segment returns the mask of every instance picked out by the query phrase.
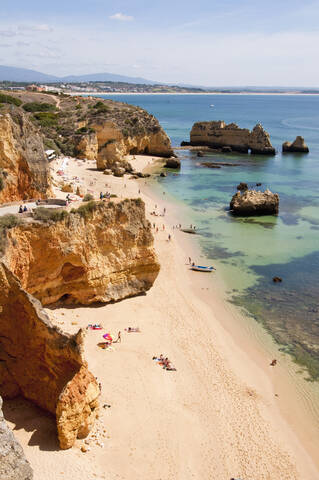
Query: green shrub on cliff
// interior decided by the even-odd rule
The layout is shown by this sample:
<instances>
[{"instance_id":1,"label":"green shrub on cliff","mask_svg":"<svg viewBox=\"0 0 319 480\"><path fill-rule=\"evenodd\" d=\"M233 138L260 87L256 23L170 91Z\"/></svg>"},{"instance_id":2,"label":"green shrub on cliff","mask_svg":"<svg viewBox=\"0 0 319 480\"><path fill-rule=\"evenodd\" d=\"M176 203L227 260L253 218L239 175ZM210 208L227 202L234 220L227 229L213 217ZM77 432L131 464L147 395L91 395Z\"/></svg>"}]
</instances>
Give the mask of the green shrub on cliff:
<instances>
[{"instance_id":1,"label":"green shrub on cliff","mask_svg":"<svg viewBox=\"0 0 319 480\"><path fill-rule=\"evenodd\" d=\"M23 109L28 112L52 112L56 110L56 106L48 103L46 103L30 102L23 105Z\"/></svg>"},{"instance_id":2,"label":"green shrub on cliff","mask_svg":"<svg viewBox=\"0 0 319 480\"><path fill-rule=\"evenodd\" d=\"M94 200L94 196L91 194L86 194L83 199L83 202L86 202Z\"/></svg>"},{"instance_id":3,"label":"green shrub on cliff","mask_svg":"<svg viewBox=\"0 0 319 480\"><path fill-rule=\"evenodd\" d=\"M42 127L52 127L56 126L58 121L57 114L56 114L49 112L40 112L34 114L34 117L37 121Z\"/></svg>"},{"instance_id":4,"label":"green shrub on cliff","mask_svg":"<svg viewBox=\"0 0 319 480\"><path fill-rule=\"evenodd\" d=\"M18 106L20 106L22 103L23 102L19 99L15 97L13 97L9 95L0 93L0 102L4 103L11 104Z\"/></svg>"},{"instance_id":5,"label":"green shrub on cliff","mask_svg":"<svg viewBox=\"0 0 319 480\"><path fill-rule=\"evenodd\" d=\"M94 201L90 201L82 205L77 209L72 209L71 212L73 214L79 214L81 217L86 218L92 214L98 207L98 203Z\"/></svg>"},{"instance_id":6,"label":"green shrub on cliff","mask_svg":"<svg viewBox=\"0 0 319 480\"><path fill-rule=\"evenodd\" d=\"M21 222L20 218L18 216L10 214L8 214L1 217L0 218L0 255L4 253L6 242L6 230L13 228L19 225Z\"/></svg>"},{"instance_id":7,"label":"green shrub on cliff","mask_svg":"<svg viewBox=\"0 0 319 480\"><path fill-rule=\"evenodd\" d=\"M46 223L53 222L58 222L63 220L69 216L68 211L59 208L55 209L52 209L43 207L39 207L34 211L33 218L36 220L41 221Z\"/></svg>"}]
</instances>

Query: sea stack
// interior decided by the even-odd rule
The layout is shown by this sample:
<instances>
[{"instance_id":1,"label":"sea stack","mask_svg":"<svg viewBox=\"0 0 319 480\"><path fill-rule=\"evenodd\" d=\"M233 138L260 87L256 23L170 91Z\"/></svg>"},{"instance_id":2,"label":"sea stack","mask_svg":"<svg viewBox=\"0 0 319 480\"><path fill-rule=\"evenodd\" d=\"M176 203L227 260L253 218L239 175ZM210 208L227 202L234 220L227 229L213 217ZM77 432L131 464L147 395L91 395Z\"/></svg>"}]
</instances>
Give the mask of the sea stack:
<instances>
[{"instance_id":1,"label":"sea stack","mask_svg":"<svg viewBox=\"0 0 319 480\"><path fill-rule=\"evenodd\" d=\"M245 190L241 193L238 191L232 198L230 204L230 208L231 212L235 215L243 216L266 215L277 215L279 211L279 195L271 192L269 189L264 192L253 190Z\"/></svg>"},{"instance_id":2,"label":"sea stack","mask_svg":"<svg viewBox=\"0 0 319 480\"><path fill-rule=\"evenodd\" d=\"M233 152L260 154L264 154L275 155L275 150L271 143L269 135L260 124L257 124L252 131L240 127L234 123L227 124L223 121L212 121L208 122L198 122L193 125L190 135L190 146L207 146L215 149L219 149L225 152Z\"/></svg>"},{"instance_id":3,"label":"sea stack","mask_svg":"<svg viewBox=\"0 0 319 480\"><path fill-rule=\"evenodd\" d=\"M303 137L298 135L293 143L286 141L288 142L283 143L282 147L282 151L284 152L303 153L309 153L309 149Z\"/></svg>"}]
</instances>

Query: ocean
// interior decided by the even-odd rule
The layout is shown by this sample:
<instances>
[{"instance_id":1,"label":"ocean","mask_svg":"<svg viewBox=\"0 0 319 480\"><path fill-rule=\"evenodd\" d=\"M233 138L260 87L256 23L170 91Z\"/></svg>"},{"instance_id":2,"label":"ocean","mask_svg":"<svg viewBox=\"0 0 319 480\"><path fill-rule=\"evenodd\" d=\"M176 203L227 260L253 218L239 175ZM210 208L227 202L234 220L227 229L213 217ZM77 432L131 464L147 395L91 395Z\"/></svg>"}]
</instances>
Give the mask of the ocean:
<instances>
[{"instance_id":1,"label":"ocean","mask_svg":"<svg viewBox=\"0 0 319 480\"><path fill-rule=\"evenodd\" d=\"M199 242L207 264L213 264L227 286L228 300L237 305L258 322L262 324L284 351L290 354L295 361L306 368L307 378L311 380L319 380L319 144L319 96L305 95L112 95L107 98L140 106L156 116L172 141L173 146L179 146L181 141L188 140L191 127L195 121L220 120L237 123L240 127L251 128L259 121L270 134L272 143L278 151L277 156L260 156L237 154L205 154L205 158L198 158L194 152L178 151L182 161L182 169L177 175L169 172L166 178L158 178L161 188L186 206L191 222L197 226ZM278 216L235 218L229 215L228 206L239 182L245 182L252 186L262 182L261 190L268 188L280 195L280 211ZM285 141L293 141L297 135L303 135L310 149L310 154L281 154L281 144ZM232 162L239 166L212 169L200 166L199 161ZM276 275L283 279L282 283L274 284L272 279Z\"/></svg>"}]
</instances>

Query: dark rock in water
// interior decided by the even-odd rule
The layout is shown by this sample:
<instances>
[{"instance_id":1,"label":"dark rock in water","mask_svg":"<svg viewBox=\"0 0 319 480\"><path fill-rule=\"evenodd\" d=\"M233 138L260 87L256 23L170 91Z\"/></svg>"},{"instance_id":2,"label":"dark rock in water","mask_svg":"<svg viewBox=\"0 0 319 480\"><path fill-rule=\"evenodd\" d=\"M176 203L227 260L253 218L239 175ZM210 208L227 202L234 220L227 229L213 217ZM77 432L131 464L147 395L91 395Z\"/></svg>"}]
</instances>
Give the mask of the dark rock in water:
<instances>
[{"instance_id":1,"label":"dark rock in water","mask_svg":"<svg viewBox=\"0 0 319 480\"><path fill-rule=\"evenodd\" d=\"M202 151L198 151L197 153L197 157L204 157L204 153Z\"/></svg>"},{"instance_id":2,"label":"dark rock in water","mask_svg":"<svg viewBox=\"0 0 319 480\"><path fill-rule=\"evenodd\" d=\"M2 400L0 396L0 479L7 480L33 480L33 473L30 465L25 456L22 448L15 438L12 432L6 423L2 411Z\"/></svg>"},{"instance_id":3,"label":"dark rock in water","mask_svg":"<svg viewBox=\"0 0 319 480\"><path fill-rule=\"evenodd\" d=\"M282 282L282 278L277 276L273 277L273 282L276 283L281 283Z\"/></svg>"},{"instance_id":4,"label":"dark rock in water","mask_svg":"<svg viewBox=\"0 0 319 480\"><path fill-rule=\"evenodd\" d=\"M248 190L248 185L246 184L248 183L242 182L241 181L239 185L237 185L237 190L240 191L244 191Z\"/></svg>"},{"instance_id":5,"label":"dark rock in water","mask_svg":"<svg viewBox=\"0 0 319 480\"><path fill-rule=\"evenodd\" d=\"M261 186L263 184L261 183L256 183L256 186Z\"/></svg>"},{"instance_id":6,"label":"dark rock in water","mask_svg":"<svg viewBox=\"0 0 319 480\"><path fill-rule=\"evenodd\" d=\"M246 216L267 215L274 215L278 214L279 208L279 195L275 194L268 190L264 192L253 190L246 190L241 193L238 191L232 198L230 205L230 209L234 215Z\"/></svg>"},{"instance_id":7,"label":"dark rock in water","mask_svg":"<svg viewBox=\"0 0 319 480\"><path fill-rule=\"evenodd\" d=\"M192 144L190 142L186 141L182 141L180 145L180 146L184 147L182 146L189 146Z\"/></svg>"},{"instance_id":8,"label":"dark rock in water","mask_svg":"<svg viewBox=\"0 0 319 480\"><path fill-rule=\"evenodd\" d=\"M305 153L309 153L309 149L305 142L304 138L301 136L297 136L294 142L293 143L289 142L287 142L283 143L282 147L282 151L285 152Z\"/></svg>"},{"instance_id":9,"label":"dark rock in water","mask_svg":"<svg viewBox=\"0 0 319 480\"><path fill-rule=\"evenodd\" d=\"M136 172L135 176L137 176L139 178L146 178L150 177L150 174L146 173L138 172Z\"/></svg>"},{"instance_id":10,"label":"dark rock in water","mask_svg":"<svg viewBox=\"0 0 319 480\"><path fill-rule=\"evenodd\" d=\"M167 168L177 169L181 167L181 162L179 158L172 157L168 159L167 158L165 165L166 169Z\"/></svg>"},{"instance_id":11,"label":"dark rock in water","mask_svg":"<svg viewBox=\"0 0 319 480\"><path fill-rule=\"evenodd\" d=\"M161 172L160 175L160 177L165 177L168 175L164 172Z\"/></svg>"},{"instance_id":12,"label":"dark rock in water","mask_svg":"<svg viewBox=\"0 0 319 480\"><path fill-rule=\"evenodd\" d=\"M202 162L201 165L210 168L220 169L221 167L222 166L218 164L213 162Z\"/></svg>"},{"instance_id":13,"label":"dark rock in water","mask_svg":"<svg viewBox=\"0 0 319 480\"><path fill-rule=\"evenodd\" d=\"M232 153L232 148L229 146L223 146L222 148L222 152L225 153Z\"/></svg>"}]
</instances>

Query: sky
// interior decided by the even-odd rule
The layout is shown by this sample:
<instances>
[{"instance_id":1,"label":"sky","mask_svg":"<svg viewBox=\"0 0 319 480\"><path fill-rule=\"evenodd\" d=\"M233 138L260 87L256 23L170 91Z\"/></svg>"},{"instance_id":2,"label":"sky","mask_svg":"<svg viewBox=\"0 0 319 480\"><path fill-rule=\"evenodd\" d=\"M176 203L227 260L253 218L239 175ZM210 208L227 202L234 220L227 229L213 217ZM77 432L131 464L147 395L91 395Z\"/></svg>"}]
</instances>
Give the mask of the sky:
<instances>
[{"instance_id":1,"label":"sky","mask_svg":"<svg viewBox=\"0 0 319 480\"><path fill-rule=\"evenodd\" d=\"M319 86L319 0L196 0L116 0L14 0L1 0L0 33L0 64L33 69L60 76L72 74L82 74L108 72L137 77L141 77L161 82L213 86Z\"/></svg>"}]
</instances>

